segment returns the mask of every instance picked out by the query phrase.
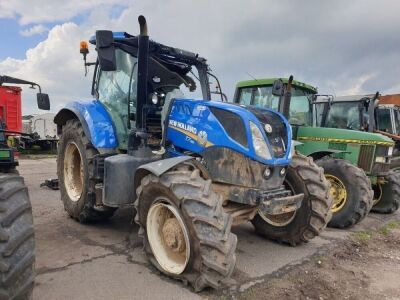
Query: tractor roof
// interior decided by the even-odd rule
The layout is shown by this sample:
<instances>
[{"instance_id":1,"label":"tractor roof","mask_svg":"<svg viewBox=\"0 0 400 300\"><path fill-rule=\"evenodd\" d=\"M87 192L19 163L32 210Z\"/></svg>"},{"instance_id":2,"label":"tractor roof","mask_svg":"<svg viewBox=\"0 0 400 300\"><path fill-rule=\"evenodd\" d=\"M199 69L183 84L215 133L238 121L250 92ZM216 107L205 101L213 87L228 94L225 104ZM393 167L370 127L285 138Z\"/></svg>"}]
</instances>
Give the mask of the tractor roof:
<instances>
[{"instance_id":1,"label":"tractor roof","mask_svg":"<svg viewBox=\"0 0 400 300\"><path fill-rule=\"evenodd\" d=\"M207 66L207 60L195 53L177 48L172 47L161 44L150 39L149 44L149 52L151 56L168 67L172 67L172 69L177 69L184 70L183 73L187 73L192 65L196 66L203 65ZM133 55L133 56L137 56L138 42L138 37L125 32L113 32L114 42L116 46L121 48L125 51ZM92 36L89 41L91 44L96 45L96 37Z\"/></svg>"},{"instance_id":2,"label":"tractor roof","mask_svg":"<svg viewBox=\"0 0 400 300\"><path fill-rule=\"evenodd\" d=\"M267 78L263 79L257 79L242 81L238 82L236 86L238 88L249 87L258 86L273 85L274 81L281 79L285 84L288 83L288 78ZM292 85L299 88L306 89L313 93L317 93L317 88L314 87L305 83L299 81L293 80Z\"/></svg>"},{"instance_id":3,"label":"tractor roof","mask_svg":"<svg viewBox=\"0 0 400 300\"><path fill-rule=\"evenodd\" d=\"M341 102L345 102L349 101L350 102L359 101L364 98L370 98L374 97L374 94L366 94L364 95L350 95L334 97L333 101Z\"/></svg>"}]
</instances>

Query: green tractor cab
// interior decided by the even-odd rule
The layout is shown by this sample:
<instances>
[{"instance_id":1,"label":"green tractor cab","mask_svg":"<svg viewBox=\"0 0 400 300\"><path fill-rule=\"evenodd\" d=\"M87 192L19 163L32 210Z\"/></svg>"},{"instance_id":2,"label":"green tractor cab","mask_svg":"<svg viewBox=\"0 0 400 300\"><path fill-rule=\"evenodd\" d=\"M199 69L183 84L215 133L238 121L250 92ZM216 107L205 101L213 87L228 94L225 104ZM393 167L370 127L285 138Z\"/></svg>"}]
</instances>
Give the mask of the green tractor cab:
<instances>
[{"instance_id":1,"label":"green tractor cab","mask_svg":"<svg viewBox=\"0 0 400 300\"><path fill-rule=\"evenodd\" d=\"M307 84L296 81L292 78L286 79L261 79L239 82L236 87L234 101L239 104L270 108L277 110L287 117L293 129L293 138L302 143L295 148L298 152L311 157L325 170L325 177L331 182L331 194L334 199L332 210L333 216L329 226L343 228L351 226L361 221L368 213L373 205L374 194L373 187L379 183L384 186L390 170L389 161L394 144L391 139L380 134L350 130L345 127L333 128L325 128L317 125L320 116L315 101L317 89Z\"/></svg>"},{"instance_id":2,"label":"green tractor cab","mask_svg":"<svg viewBox=\"0 0 400 300\"><path fill-rule=\"evenodd\" d=\"M344 96L332 98L318 97L315 102L315 106L317 125L322 127L337 128L346 128L351 130L368 132L368 136L373 132L378 133L385 137L393 139L395 146L385 146L382 141L375 144L376 154L374 163L372 157L364 160L367 173L375 177L372 181L374 192L374 205L371 211L383 213L391 213L398 209L400 202L400 194L399 143L400 137L396 135L399 125L398 114L399 112L395 105L378 105L378 92L374 95L360 95ZM368 146L372 149L372 145Z\"/></svg>"}]
</instances>

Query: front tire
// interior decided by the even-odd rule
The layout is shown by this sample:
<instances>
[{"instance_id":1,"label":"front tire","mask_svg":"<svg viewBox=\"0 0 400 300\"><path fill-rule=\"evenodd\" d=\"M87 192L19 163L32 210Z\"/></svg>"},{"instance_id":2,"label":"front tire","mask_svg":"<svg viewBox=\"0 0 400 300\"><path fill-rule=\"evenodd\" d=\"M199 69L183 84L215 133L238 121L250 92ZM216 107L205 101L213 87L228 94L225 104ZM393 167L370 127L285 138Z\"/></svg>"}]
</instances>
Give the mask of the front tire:
<instances>
[{"instance_id":1,"label":"front tire","mask_svg":"<svg viewBox=\"0 0 400 300\"><path fill-rule=\"evenodd\" d=\"M140 233L144 239L144 250L151 263L159 270L168 276L190 283L196 291L200 291L208 286L217 289L223 286L230 277L236 264L236 257L235 253L237 238L231 231L232 217L224 212L222 208L222 197L211 190L211 181L202 178L198 169L188 164L184 164L158 177L151 174L143 178L137 190L138 199L135 204L137 210L136 221L140 226Z\"/></svg>"},{"instance_id":2,"label":"front tire","mask_svg":"<svg viewBox=\"0 0 400 300\"><path fill-rule=\"evenodd\" d=\"M373 198L374 193L371 187L371 182L363 170L342 159L327 158L316 161L318 162L316 163L324 169L325 177L331 182L331 194L334 201L332 207L332 219L328 225L329 227L340 228L347 228L356 224L363 220L372 208Z\"/></svg>"},{"instance_id":3,"label":"front tire","mask_svg":"<svg viewBox=\"0 0 400 300\"><path fill-rule=\"evenodd\" d=\"M57 172L59 180L59 186L64 208L71 217L83 223L87 222L104 220L109 218L113 215L115 208L104 206L95 206L95 183L90 179L90 175L94 173L93 157L98 153L84 133L82 126L78 120L73 119L67 121L62 128L62 132L58 149L57 166Z\"/></svg>"},{"instance_id":4,"label":"front tire","mask_svg":"<svg viewBox=\"0 0 400 300\"><path fill-rule=\"evenodd\" d=\"M266 216L259 213L252 221L257 232L264 237L286 243L294 246L308 241L321 233L328 223L331 217L330 209L332 202L329 192L329 182L324 178L323 170L314 163L312 158L306 157L300 154L296 154L293 158L292 162L287 171L285 182L286 188L291 189L294 194L304 193L304 197L301 207L291 215L271 216Z\"/></svg>"},{"instance_id":5,"label":"front tire","mask_svg":"<svg viewBox=\"0 0 400 300\"><path fill-rule=\"evenodd\" d=\"M400 204L400 171L396 171L392 170L386 177L385 179L387 182L381 186L381 193L379 201L375 204L371 210L373 212L387 214L394 213L399 208Z\"/></svg>"},{"instance_id":6,"label":"front tire","mask_svg":"<svg viewBox=\"0 0 400 300\"><path fill-rule=\"evenodd\" d=\"M32 210L27 189L25 185L22 177L12 174L1 174L0 177L0 299L31 299L34 283L35 274L34 269L35 255L34 230L33 225Z\"/></svg>"}]
</instances>

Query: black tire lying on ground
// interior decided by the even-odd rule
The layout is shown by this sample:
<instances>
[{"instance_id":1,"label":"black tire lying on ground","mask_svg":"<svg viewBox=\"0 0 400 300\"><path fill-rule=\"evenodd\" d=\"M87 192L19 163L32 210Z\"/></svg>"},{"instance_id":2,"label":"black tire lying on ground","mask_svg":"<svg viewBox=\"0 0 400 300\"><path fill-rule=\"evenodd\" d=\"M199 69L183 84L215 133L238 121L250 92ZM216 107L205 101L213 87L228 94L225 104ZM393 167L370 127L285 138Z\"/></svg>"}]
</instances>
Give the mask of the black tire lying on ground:
<instances>
[{"instance_id":1,"label":"black tire lying on ground","mask_svg":"<svg viewBox=\"0 0 400 300\"><path fill-rule=\"evenodd\" d=\"M82 223L105 220L111 217L116 209L105 206L95 206L95 182L90 180L90 176L94 171L93 157L98 153L86 136L80 122L75 119L70 119L63 126L58 149L57 164L57 171L61 196L65 209L70 216ZM67 165L72 166L65 168L67 159ZM67 175L65 169L69 170Z\"/></svg>"},{"instance_id":2,"label":"black tire lying on ground","mask_svg":"<svg viewBox=\"0 0 400 300\"><path fill-rule=\"evenodd\" d=\"M213 191L211 180L206 180L201 177L199 170L189 164L183 164L157 177L151 174L143 178L137 190L138 200L134 203L137 211L135 220L140 226L139 234L143 237L145 253L152 264L163 273L171 277L190 283L197 292L209 286L216 289L224 287L233 272L236 262L236 251L237 237L231 231L232 217L222 209L222 197ZM152 207L160 203L174 207L182 219L187 229L190 247L190 258L185 267L184 271L179 274L173 274L161 266L162 262L157 259L155 254L152 249L147 226L148 215Z\"/></svg>"},{"instance_id":3,"label":"black tire lying on ground","mask_svg":"<svg viewBox=\"0 0 400 300\"><path fill-rule=\"evenodd\" d=\"M372 208L373 198L373 191L371 187L371 182L363 170L342 159L330 158L326 158L317 161L316 163L324 169L325 175L330 182L331 180L331 187L335 193L334 186L344 186L344 192L343 201L335 202L335 195L333 195L334 201L332 209L332 218L328 225L329 227L342 228L347 228L356 224L363 220Z\"/></svg>"},{"instance_id":4,"label":"black tire lying on ground","mask_svg":"<svg viewBox=\"0 0 400 300\"><path fill-rule=\"evenodd\" d=\"M287 188L292 190L293 194L297 194L304 193L304 198L301 207L296 211L294 215L286 214L278 216L266 216L258 213L252 222L257 232L264 237L286 243L294 246L308 241L318 235L326 226L330 220L332 199L329 192L329 184L324 176L323 169L319 167L313 162L312 158L306 157L300 154L295 154L286 174L285 185Z\"/></svg>"},{"instance_id":5,"label":"black tire lying on ground","mask_svg":"<svg viewBox=\"0 0 400 300\"><path fill-rule=\"evenodd\" d=\"M0 299L30 299L34 285L34 278L35 274L34 270L35 254L34 232L31 203L30 202L27 189L21 176L14 174L6 174L2 173L0 176Z\"/></svg>"},{"instance_id":6,"label":"black tire lying on ground","mask_svg":"<svg viewBox=\"0 0 400 300\"><path fill-rule=\"evenodd\" d=\"M393 213L399 208L400 204L400 170L391 170L384 180L388 181L382 186L382 198L375 204L371 210L372 212L388 214Z\"/></svg>"}]
</instances>

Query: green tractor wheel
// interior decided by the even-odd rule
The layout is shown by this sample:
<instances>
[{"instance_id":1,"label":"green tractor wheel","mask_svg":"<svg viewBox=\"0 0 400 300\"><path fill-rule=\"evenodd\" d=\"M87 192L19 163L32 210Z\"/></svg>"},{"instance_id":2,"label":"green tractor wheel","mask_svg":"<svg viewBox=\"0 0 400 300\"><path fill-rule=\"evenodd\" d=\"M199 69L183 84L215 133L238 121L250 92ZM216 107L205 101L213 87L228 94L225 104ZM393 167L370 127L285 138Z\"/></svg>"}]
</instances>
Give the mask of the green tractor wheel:
<instances>
[{"instance_id":1,"label":"green tractor wheel","mask_svg":"<svg viewBox=\"0 0 400 300\"><path fill-rule=\"evenodd\" d=\"M347 228L361 221L368 213L372 206L374 193L371 187L370 181L364 171L345 160L332 158L327 158L317 161L318 165L324 168L325 176L331 184L330 192L333 199L333 204L331 208L333 214L332 219L328 225L329 227L342 228Z\"/></svg>"},{"instance_id":2,"label":"green tractor wheel","mask_svg":"<svg viewBox=\"0 0 400 300\"><path fill-rule=\"evenodd\" d=\"M135 206L137 212L135 220L140 226L139 234L144 238L144 250L150 262L160 271L170 277L179 279L192 285L196 292L207 287L220 288L224 286L233 272L236 262L236 251L237 237L231 232L232 216L223 211L222 204L222 197L213 191L211 181L202 178L198 169L190 164L183 164L157 177L151 173L143 178L137 190L137 199Z\"/></svg>"},{"instance_id":3,"label":"green tractor wheel","mask_svg":"<svg viewBox=\"0 0 400 300\"><path fill-rule=\"evenodd\" d=\"M371 211L379 213L387 213L387 214L395 212L399 208L400 204L400 170L392 170L385 179L385 183L378 183L375 188L377 191L376 200L373 207Z\"/></svg>"},{"instance_id":4,"label":"green tractor wheel","mask_svg":"<svg viewBox=\"0 0 400 300\"><path fill-rule=\"evenodd\" d=\"M83 223L93 221L98 221L108 219L113 215L115 208L95 205L95 182L89 178L94 171L93 158L98 152L92 145L83 130L82 126L78 120L74 119L67 121L62 128L62 132L58 149L57 166L57 170L62 201L65 209L71 217Z\"/></svg>"},{"instance_id":5,"label":"green tractor wheel","mask_svg":"<svg viewBox=\"0 0 400 300\"><path fill-rule=\"evenodd\" d=\"M259 212L252 221L255 228L258 233L266 238L289 244L293 246L306 242L318 235L325 228L331 217L330 207L332 203L332 199L329 194L329 182L324 178L323 170L314 163L312 158L304 156L300 154L296 154L293 158L292 162L287 172L285 182L285 186L295 194L304 193L304 198L301 206L297 211L274 216L263 214Z\"/></svg>"}]
</instances>

